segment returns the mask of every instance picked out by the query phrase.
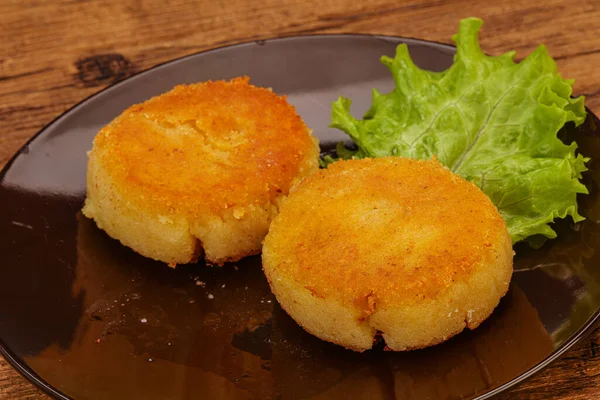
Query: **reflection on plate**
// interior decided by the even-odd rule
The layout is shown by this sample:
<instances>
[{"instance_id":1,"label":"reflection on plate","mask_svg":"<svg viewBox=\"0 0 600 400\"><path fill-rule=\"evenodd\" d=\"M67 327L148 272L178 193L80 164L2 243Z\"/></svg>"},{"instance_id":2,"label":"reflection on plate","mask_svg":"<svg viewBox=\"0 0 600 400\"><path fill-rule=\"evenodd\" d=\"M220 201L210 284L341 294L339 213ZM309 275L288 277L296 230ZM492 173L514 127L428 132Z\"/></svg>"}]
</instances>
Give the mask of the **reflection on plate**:
<instances>
[{"instance_id":1,"label":"reflection on plate","mask_svg":"<svg viewBox=\"0 0 600 400\"><path fill-rule=\"evenodd\" d=\"M561 132L568 141L575 137L585 155L593 158L585 180L591 194L580 198L581 213L589 218L574 227L569 220L556 223L560 236L537 251L518 245L514 279L510 290L490 319L473 332L465 332L437 347L405 353L390 353L378 348L360 355L323 342L306 333L279 308L262 273L259 256L220 269L194 265L180 266L174 270L140 256L109 238L79 213L84 198L86 158L94 133L126 107L182 83L249 75L254 84L269 87L287 96L326 147L345 136L328 128L331 102L341 94L353 98L356 114L368 108L372 86L384 91L392 89L388 71L377 61L381 54L391 54L402 39L349 35L299 37L228 47L184 58L135 76L87 100L60 117L22 149L6 167L0 179L0 235L4 238L0 261L0 349L15 367L55 396L88 399L278 398L285 399L343 399L347 398L392 399L487 397L516 383L564 352L597 318L600 305L600 272L597 268L600 242L600 201L597 196L600 149L596 117L591 114L584 125ZM418 65L438 71L450 65L453 49L449 46L405 39Z\"/></svg>"}]
</instances>

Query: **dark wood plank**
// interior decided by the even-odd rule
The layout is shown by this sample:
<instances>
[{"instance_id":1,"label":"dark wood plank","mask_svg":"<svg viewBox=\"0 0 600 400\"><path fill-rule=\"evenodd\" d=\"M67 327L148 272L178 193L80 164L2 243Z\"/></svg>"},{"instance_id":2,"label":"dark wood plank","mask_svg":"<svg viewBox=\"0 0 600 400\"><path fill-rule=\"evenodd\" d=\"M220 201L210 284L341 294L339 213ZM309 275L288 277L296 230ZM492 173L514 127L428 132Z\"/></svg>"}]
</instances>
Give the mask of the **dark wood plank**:
<instances>
[{"instance_id":1,"label":"dark wood plank","mask_svg":"<svg viewBox=\"0 0 600 400\"><path fill-rule=\"evenodd\" d=\"M26 380L1 357L0 358L0 399L25 399L29 400L48 399L48 397Z\"/></svg>"}]
</instances>

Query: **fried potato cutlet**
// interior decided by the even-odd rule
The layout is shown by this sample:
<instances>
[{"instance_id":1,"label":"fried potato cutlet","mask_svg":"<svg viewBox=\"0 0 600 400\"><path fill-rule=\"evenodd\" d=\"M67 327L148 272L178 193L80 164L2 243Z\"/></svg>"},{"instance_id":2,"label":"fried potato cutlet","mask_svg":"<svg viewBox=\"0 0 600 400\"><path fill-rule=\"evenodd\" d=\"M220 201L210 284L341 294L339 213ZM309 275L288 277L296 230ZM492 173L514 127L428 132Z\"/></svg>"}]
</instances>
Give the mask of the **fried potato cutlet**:
<instances>
[{"instance_id":1,"label":"fried potato cutlet","mask_svg":"<svg viewBox=\"0 0 600 400\"><path fill-rule=\"evenodd\" d=\"M218 81L178 86L166 93L129 108L97 134L89 158L87 177L87 195L83 213L109 234L142 255L174 265L194 261L203 253L208 263L221 264L260 252L262 242L271 221L278 211L278 201L298 182L318 169L319 145L292 106L282 97L268 89L251 86L247 78L237 78L230 81Z\"/></svg>"},{"instance_id":2,"label":"fried potato cutlet","mask_svg":"<svg viewBox=\"0 0 600 400\"><path fill-rule=\"evenodd\" d=\"M424 161L392 157L337 162L306 179L291 192L273 221L263 247L263 267L272 289L282 307L307 331L320 338L357 351L369 350L380 333L391 350L407 350L427 347L444 341L468 327L473 330L490 315L508 289L512 273L513 250L506 226L495 206L479 188L452 173L435 160Z\"/></svg>"}]
</instances>

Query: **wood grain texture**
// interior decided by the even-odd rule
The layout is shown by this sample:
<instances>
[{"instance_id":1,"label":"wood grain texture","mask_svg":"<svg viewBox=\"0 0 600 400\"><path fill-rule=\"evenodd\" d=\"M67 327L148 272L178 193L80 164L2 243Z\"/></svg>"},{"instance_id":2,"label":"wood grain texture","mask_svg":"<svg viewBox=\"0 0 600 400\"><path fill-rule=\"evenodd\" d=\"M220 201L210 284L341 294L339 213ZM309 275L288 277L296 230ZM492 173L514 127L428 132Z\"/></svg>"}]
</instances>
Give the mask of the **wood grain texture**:
<instances>
[{"instance_id":1,"label":"wood grain texture","mask_svg":"<svg viewBox=\"0 0 600 400\"><path fill-rule=\"evenodd\" d=\"M460 18L477 15L485 20L482 36L482 46L487 53L498 54L516 48L519 58L529 53L540 43L544 43L557 61L563 76L576 79L575 93L587 95L586 103L595 113L600 113L600 74L596 72L600 61L600 0L549 0L542 3L532 0L481 1L477 0L374 0L359 2L348 0L267 0L185 1L133 0L120 2L97 0L27 1L5 0L0 3L0 138L0 166L4 164L29 138L65 110L86 97L134 73L172 59L214 47L246 41L302 34L350 32L407 36L449 43ZM587 399L600 397L600 330L598 329L548 368L500 398L550 399L554 398ZM48 398L0 359L0 399L42 399Z\"/></svg>"}]
</instances>

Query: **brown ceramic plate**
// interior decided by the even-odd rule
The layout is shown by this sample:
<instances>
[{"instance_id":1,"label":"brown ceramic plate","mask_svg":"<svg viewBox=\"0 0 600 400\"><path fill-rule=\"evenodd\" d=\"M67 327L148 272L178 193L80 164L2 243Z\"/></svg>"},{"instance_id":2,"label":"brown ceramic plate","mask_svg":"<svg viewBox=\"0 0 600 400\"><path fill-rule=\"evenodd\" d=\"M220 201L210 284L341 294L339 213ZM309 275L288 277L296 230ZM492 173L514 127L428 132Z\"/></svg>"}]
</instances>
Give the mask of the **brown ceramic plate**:
<instances>
[{"instance_id":1,"label":"brown ceramic plate","mask_svg":"<svg viewBox=\"0 0 600 400\"><path fill-rule=\"evenodd\" d=\"M341 94L353 98L355 114L368 108L372 86L384 91L391 90L392 78L378 60L382 54L393 54L397 43L407 42L416 63L436 71L449 67L455 49L446 45L399 38L347 35L298 37L251 43L209 51L164 64L111 87L75 106L34 137L5 167L0 178L0 350L13 366L44 390L60 399L266 399L339 399L354 398L387 399L486 397L508 388L548 364L581 337L597 319L600 302L600 251L600 203L598 195L600 144L596 129L599 120L590 113L585 125L560 132L566 138L576 138L584 154L593 158L585 180L591 194L580 198L581 211L588 219L574 227L569 220L556 224L561 236L536 252L524 247L517 248L516 269L510 291L490 318L477 331L464 332L448 342L428 349L403 353L384 352L379 348L360 355L321 341L304 332L278 306L261 271L259 256L220 268L208 268L200 263L172 269L138 255L111 239L79 213L85 194L86 154L97 131L128 106L170 89L176 84L246 75L257 85L272 87L277 93L286 94L326 147L346 136L328 128L331 102Z\"/></svg>"}]
</instances>

